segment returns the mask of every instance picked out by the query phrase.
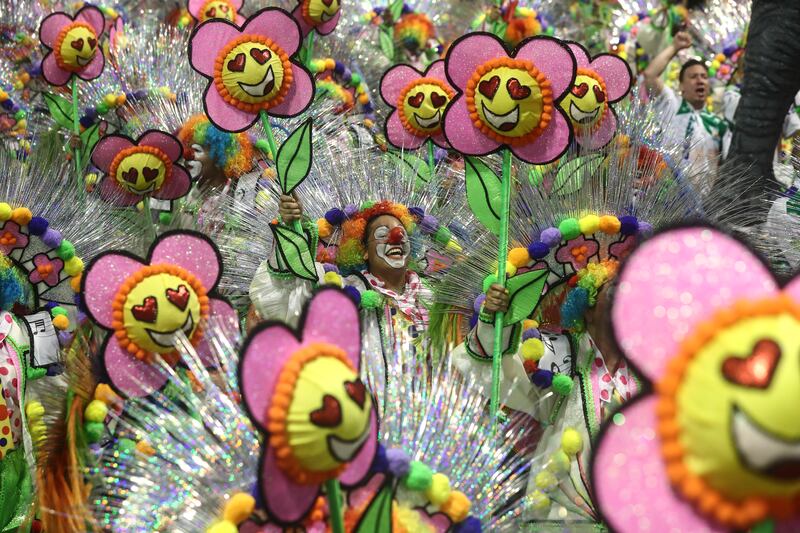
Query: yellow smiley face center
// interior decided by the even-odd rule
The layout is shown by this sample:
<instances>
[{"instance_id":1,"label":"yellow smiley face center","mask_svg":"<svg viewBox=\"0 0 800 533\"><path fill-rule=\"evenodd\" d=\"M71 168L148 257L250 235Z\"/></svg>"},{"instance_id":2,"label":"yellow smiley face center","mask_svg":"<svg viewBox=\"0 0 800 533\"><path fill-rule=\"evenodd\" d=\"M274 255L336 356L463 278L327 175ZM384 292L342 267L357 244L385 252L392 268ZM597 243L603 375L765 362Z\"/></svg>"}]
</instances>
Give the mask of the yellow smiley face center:
<instances>
[{"instance_id":1,"label":"yellow smiley face center","mask_svg":"<svg viewBox=\"0 0 800 533\"><path fill-rule=\"evenodd\" d=\"M567 115L574 126L582 130L590 129L598 125L604 116L608 106L605 86L600 77L592 71L581 68L571 89L560 103L561 107Z\"/></svg>"},{"instance_id":2,"label":"yellow smiley face center","mask_svg":"<svg viewBox=\"0 0 800 533\"><path fill-rule=\"evenodd\" d=\"M302 13L307 22L312 25L316 25L327 22L334 18L340 8L340 0L303 0Z\"/></svg>"},{"instance_id":3,"label":"yellow smiley face center","mask_svg":"<svg viewBox=\"0 0 800 533\"><path fill-rule=\"evenodd\" d=\"M148 195L160 190L171 170L171 161L162 151L156 148L147 146L135 146L120 152L115 158L111 166L111 174L116 180L119 186L127 192L141 196Z\"/></svg>"},{"instance_id":4,"label":"yellow smiley face center","mask_svg":"<svg viewBox=\"0 0 800 533\"><path fill-rule=\"evenodd\" d=\"M234 21L236 16L236 11L230 3L224 0L211 0L202 7L200 14L200 21L203 22L210 19L223 19L231 21Z\"/></svg>"},{"instance_id":5,"label":"yellow smiley face center","mask_svg":"<svg viewBox=\"0 0 800 533\"><path fill-rule=\"evenodd\" d=\"M54 49L59 66L67 70L74 71L79 71L86 67L92 60L97 52L98 42L97 36L92 28L88 24L81 22L74 22L63 29L57 41Z\"/></svg>"},{"instance_id":6,"label":"yellow smiley face center","mask_svg":"<svg viewBox=\"0 0 800 533\"><path fill-rule=\"evenodd\" d=\"M401 93L398 99L397 107L401 115L401 121L406 129L415 135L431 135L441 131L441 123L444 112L453 95L452 90L439 80L430 78L421 78L408 85Z\"/></svg>"},{"instance_id":7,"label":"yellow smiley face center","mask_svg":"<svg viewBox=\"0 0 800 533\"><path fill-rule=\"evenodd\" d=\"M215 83L222 97L231 104L245 111L252 112L268 109L282 102L292 82L292 66L286 53L270 39L256 35L243 35L223 48L217 59L215 70Z\"/></svg>"}]
</instances>

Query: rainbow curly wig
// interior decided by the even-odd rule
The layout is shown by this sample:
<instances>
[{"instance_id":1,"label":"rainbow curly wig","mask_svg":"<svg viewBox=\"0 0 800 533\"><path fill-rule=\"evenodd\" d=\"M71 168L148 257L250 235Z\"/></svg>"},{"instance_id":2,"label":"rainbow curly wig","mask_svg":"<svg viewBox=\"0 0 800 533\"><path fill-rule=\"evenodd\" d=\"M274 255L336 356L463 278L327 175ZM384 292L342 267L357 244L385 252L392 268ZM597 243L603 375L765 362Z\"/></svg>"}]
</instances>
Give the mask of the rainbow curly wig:
<instances>
[{"instance_id":1,"label":"rainbow curly wig","mask_svg":"<svg viewBox=\"0 0 800 533\"><path fill-rule=\"evenodd\" d=\"M370 220L382 215L391 215L398 219L410 235L416 226L414 217L405 205L384 200L365 207L342 223L342 237L336 257L337 265L346 271L355 271L365 267L364 255L366 254L365 237L366 230Z\"/></svg>"},{"instance_id":2,"label":"rainbow curly wig","mask_svg":"<svg viewBox=\"0 0 800 533\"><path fill-rule=\"evenodd\" d=\"M203 113L190 118L179 131L178 136L184 147L184 152L187 156L191 154L191 144L203 145L214 164L223 170L225 176L231 180L251 170L253 166L254 150L252 142L246 133L233 134L220 130L211 124L207 117Z\"/></svg>"},{"instance_id":3,"label":"rainbow curly wig","mask_svg":"<svg viewBox=\"0 0 800 533\"><path fill-rule=\"evenodd\" d=\"M608 259L597 263L590 263L571 278L569 284L573 287L567 294L561 306L561 323L564 328L575 331L582 331L585 326L584 320L585 314L590 308L596 305L599 290L615 277L620 263L614 259Z\"/></svg>"},{"instance_id":4,"label":"rainbow curly wig","mask_svg":"<svg viewBox=\"0 0 800 533\"><path fill-rule=\"evenodd\" d=\"M4 254L0 253L0 311L11 311L14 305L18 303L24 305L26 302L26 296L24 283L10 260Z\"/></svg>"}]
</instances>

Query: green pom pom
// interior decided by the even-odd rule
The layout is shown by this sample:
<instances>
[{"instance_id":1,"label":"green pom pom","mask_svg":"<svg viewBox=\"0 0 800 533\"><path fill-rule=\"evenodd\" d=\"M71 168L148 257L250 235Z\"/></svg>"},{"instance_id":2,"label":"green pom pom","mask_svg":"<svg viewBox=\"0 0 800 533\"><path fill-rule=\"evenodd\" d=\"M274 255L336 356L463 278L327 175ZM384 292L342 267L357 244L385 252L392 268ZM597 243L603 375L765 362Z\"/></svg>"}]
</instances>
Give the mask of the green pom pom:
<instances>
[{"instance_id":1,"label":"green pom pom","mask_svg":"<svg viewBox=\"0 0 800 533\"><path fill-rule=\"evenodd\" d=\"M428 466L418 461L411 461L409 472L403 478L403 482L406 488L415 491L425 491L431 486L432 482L433 472Z\"/></svg>"},{"instance_id":2,"label":"green pom pom","mask_svg":"<svg viewBox=\"0 0 800 533\"><path fill-rule=\"evenodd\" d=\"M97 104L96 109L97 113L102 115L108 113L109 109L109 106L104 102L100 102L102 103Z\"/></svg>"},{"instance_id":3,"label":"green pom pom","mask_svg":"<svg viewBox=\"0 0 800 533\"><path fill-rule=\"evenodd\" d=\"M15 113L14 117L16 120L20 120L24 119L26 115L24 110L20 110Z\"/></svg>"},{"instance_id":4,"label":"green pom pom","mask_svg":"<svg viewBox=\"0 0 800 533\"><path fill-rule=\"evenodd\" d=\"M452 236L451 232L446 226L441 226L437 231L434 236L434 240L439 243L445 246L449 242Z\"/></svg>"},{"instance_id":5,"label":"green pom pom","mask_svg":"<svg viewBox=\"0 0 800 533\"><path fill-rule=\"evenodd\" d=\"M568 375L564 374L556 374L553 378L552 383L552 387L555 392L562 396L567 396L571 393L573 386L573 380Z\"/></svg>"},{"instance_id":6,"label":"green pom pom","mask_svg":"<svg viewBox=\"0 0 800 533\"><path fill-rule=\"evenodd\" d=\"M53 317L58 316L68 316L68 312L62 307L60 306L56 306L51 309L51 314Z\"/></svg>"},{"instance_id":7,"label":"green pom pom","mask_svg":"<svg viewBox=\"0 0 800 533\"><path fill-rule=\"evenodd\" d=\"M355 72L351 74L351 83L353 86L357 86L361 81L361 77L357 72L356 74Z\"/></svg>"},{"instance_id":8,"label":"green pom pom","mask_svg":"<svg viewBox=\"0 0 800 533\"><path fill-rule=\"evenodd\" d=\"M97 422L89 422L84 425L84 428L86 435L87 440L91 443L95 443L99 442L102 437L105 427L103 423Z\"/></svg>"},{"instance_id":9,"label":"green pom pom","mask_svg":"<svg viewBox=\"0 0 800 533\"><path fill-rule=\"evenodd\" d=\"M56 250L57 255L63 260L67 261L71 259L75 256L75 249L72 243L65 239L61 243Z\"/></svg>"},{"instance_id":10,"label":"green pom pom","mask_svg":"<svg viewBox=\"0 0 800 533\"><path fill-rule=\"evenodd\" d=\"M171 224L173 218L172 213L168 212L163 212L159 213L159 220L160 224L162 224L166 225Z\"/></svg>"},{"instance_id":11,"label":"green pom pom","mask_svg":"<svg viewBox=\"0 0 800 533\"><path fill-rule=\"evenodd\" d=\"M378 292L371 290L366 290L361 293L360 305L362 309L376 309L382 306L383 300L382 296Z\"/></svg>"},{"instance_id":12,"label":"green pom pom","mask_svg":"<svg viewBox=\"0 0 800 533\"><path fill-rule=\"evenodd\" d=\"M497 278L495 274L490 274L484 278L482 287L484 293L487 293L492 284L498 283L497 282Z\"/></svg>"},{"instance_id":13,"label":"green pom pom","mask_svg":"<svg viewBox=\"0 0 800 533\"><path fill-rule=\"evenodd\" d=\"M370 208L374 206L376 202L372 201L366 201L362 203L360 207L360 210L365 210Z\"/></svg>"},{"instance_id":14,"label":"green pom pom","mask_svg":"<svg viewBox=\"0 0 800 533\"><path fill-rule=\"evenodd\" d=\"M574 218L568 218L561 222L558 227L563 239L568 241L578 237L581 234L579 221Z\"/></svg>"},{"instance_id":15,"label":"green pom pom","mask_svg":"<svg viewBox=\"0 0 800 533\"><path fill-rule=\"evenodd\" d=\"M121 453L128 453L134 451L136 447L136 444L132 439L123 438L118 440L118 448Z\"/></svg>"},{"instance_id":16,"label":"green pom pom","mask_svg":"<svg viewBox=\"0 0 800 533\"><path fill-rule=\"evenodd\" d=\"M267 139L258 139L255 144L256 148L263 152L263 153L268 154L270 153L270 148L269 143Z\"/></svg>"}]
</instances>

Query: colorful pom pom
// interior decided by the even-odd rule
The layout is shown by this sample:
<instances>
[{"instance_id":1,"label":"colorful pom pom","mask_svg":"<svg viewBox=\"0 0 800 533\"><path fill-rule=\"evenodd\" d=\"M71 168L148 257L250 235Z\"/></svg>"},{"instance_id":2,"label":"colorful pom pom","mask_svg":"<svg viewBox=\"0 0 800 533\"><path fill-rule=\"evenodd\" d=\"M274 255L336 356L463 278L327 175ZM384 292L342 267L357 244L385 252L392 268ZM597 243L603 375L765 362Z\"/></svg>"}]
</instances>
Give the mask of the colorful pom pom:
<instances>
[{"instance_id":1,"label":"colorful pom pom","mask_svg":"<svg viewBox=\"0 0 800 533\"><path fill-rule=\"evenodd\" d=\"M473 305L473 309L475 313L480 313L481 308L486 298L486 294L481 294L476 297L476 298Z\"/></svg>"},{"instance_id":2,"label":"colorful pom pom","mask_svg":"<svg viewBox=\"0 0 800 533\"><path fill-rule=\"evenodd\" d=\"M508 261L512 264L517 268L521 268L526 266L530 261L530 257L528 249L521 247L517 247L512 249L508 253Z\"/></svg>"},{"instance_id":3,"label":"colorful pom pom","mask_svg":"<svg viewBox=\"0 0 800 533\"><path fill-rule=\"evenodd\" d=\"M536 361L530 360L524 360L523 362L523 366L526 373L526 374L530 375L535 373L538 369L538 364Z\"/></svg>"},{"instance_id":4,"label":"colorful pom pom","mask_svg":"<svg viewBox=\"0 0 800 533\"><path fill-rule=\"evenodd\" d=\"M71 259L75 256L75 249L73 244L69 240L63 239L60 244L56 250L56 254L65 262Z\"/></svg>"},{"instance_id":5,"label":"colorful pom pom","mask_svg":"<svg viewBox=\"0 0 800 533\"><path fill-rule=\"evenodd\" d=\"M402 477L409 473L410 467L410 459L403 449L396 448L391 448L386 451L386 458L388 462L388 468L391 473L397 477Z\"/></svg>"},{"instance_id":6,"label":"colorful pom pom","mask_svg":"<svg viewBox=\"0 0 800 533\"><path fill-rule=\"evenodd\" d=\"M85 424L84 425L84 431L85 431L87 440L91 443L96 443L100 441L102 437L105 430L105 427L103 423L95 422L90 422Z\"/></svg>"},{"instance_id":7,"label":"colorful pom pom","mask_svg":"<svg viewBox=\"0 0 800 533\"><path fill-rule=\"evenodd\" d=\"M588 236L597 232L600 227L600 217L594 214L590 214L583 217L579 220L579 225L581 233Z\"/></svg>"},{"instance_id":8,"label":"colorful pom pom","mask_svg":"<svg viewBox=\"0 0 800 533\"><path fill-rule=\"evenodd\" d=\"M48 227L49 223L45 218L36 216L38 217L33 217L28 225L29 232L33 235L40 236L44 234Z\"/></svg>"},{"instance_id":9,"label":"colorful pom pom","mask_svg":"<svg viewBox=\"0 0 800 533\"><path fill-rule=\"evenodd\" d=\"M607 234L615 234L619 232L621 228L621 224L619 219L612 215L606 215L600 218L600 230Z\"/></svg>"},{"instance_id":10,"label":"colorful pom pom","mask_svg":"<svg viewBox=\"0 0 800 533\"><path fill-rule=\"evenodd\" d=\"M25 411L28 418L35 420L40 419L44 416L45 412L45 408L40 402L36 401L29 401L25 407Z\"/></svg>"},{"instance_id":11,"label":"colorful pom pom","mask_svg":"<svg viewBox=\"0 0 800 533\"><path fill-rule=\"evenodd\" d=\"M541 259L547 256L550 250L550 248L546 243L539 241L530 244L527 251L530 256L534 259Z\"/></svg>"},{"instance_id":12,"label":"colorful pom pom","mask_svg":"<svg viewBox=\"0 0 800 533\"><path fill-rule=\"evenodd\" d=\"M238 527L233 523L226 520L218 522L207 529L205 533L238 533Z\"/></svg>"},{"instance_id":13,"label":"colorful pom pom","mask_svg":"<svg viewBox=\"0 0 800 533\"><path fill-rule=\"evenodd\" d=\"M64 262L64 272L70 276L74 276L81 273L84 268L84 263L79 257L75 256L68 260Z\"/></svg>"},{"instance_id":14,"label":"colorful pom pom","mask_svg":"<svg viewBox=\"0 0 800 533\"><path fill-rule=\"evenodd\" d=\"M94 400L89 403L84 412L84 418L90 422L101 423L105 420L108 413L108 408L106 404L99 400Z\"/></svg>"},{"instance_id":15,"label":"colorful pom pom","mask_svg":"<svg viewBox=\"0 0 800 533\"><path fill-rule=\"evenodd\" d=\"M350 299L358 306L360 305L361 301L361 293L355 287L351 286L345 286L343 289Z\"/></svg>"},{"instance_id":16,"label":"colorful pom pom","mask_svg":"<svg viewBox=\"0 0 800 533\"><path fill-rule=\"evenodd\" d=\"M468 516L464 521L459 524L457 524L454 530L455 533L482 533L482 528L481 521L477 518L473 516Z\"/></svg>"},{"instance_id":17,"label":"colorful pom pom","mask_svg":"<svg viewBox=\"0 0 800 533\"><path fill-rule=\"evenodd\" d=\"M420 229L423 233L428 234L432 234L436 232L439 226L439 222L437 218L431 215L425 215L422 219L420 223Z\"/></svg>"},{"instance_id":18,"label":"colorful pom pom","mask_svg":"<svg viewBox=\"0 0 800 533\"><path fill-rule=\"evenodd\" d=\"M118 440L118 448L121 453L128 453L134 451L136 448L136 442L131 439L123 438Z\"/></svg>"},{"instance_id":19,"label":"colorful pom pom","mask_svg":"<svg viewBox=\"0 0 800 533\"><path fill-rule=\"evenodd\" d=\"M107 384L100 383L95 389L94 394L94 399L99 400L108 405L112 405L116 403L122 399L113 391L113 389Z\"/></svg>"},{"instance_id":20,"label":"colorful pom pom","mask_svg":"<svg viewBox=\"0 0 800 533\"><path fill-rule=\"evenodd\" d=\"M51 309L50 310L52 316L68 316L68 312L63 307L59 306L56 306Z\"/></svg>"},{"instance_id":21,"label":"colorful pom pom","mask_svg":"<svg viewBox=\"0 0 800 533\"><path fill-rule=\"evenodd\" d=\"M560 223L558 229L563 239L567 241L574 239L581 235L580 226L578 220L574 218L568 218Z\"/></svg>"},{"instance_id":22,"label":"colorful pom pom","mask_svg":"<svg viewBox=\"0 0 800 533\"><path fill-rule=\"evenodd\" d=\"M434 240L438 243L443 245L447 245L450 241L452 237L452 233L448 228L444 226L440 226L436 232L434 236Z\"/></svg>"},{"instance_id":23,"label":"colorful pom pom","mask_svg":"<svg viewBox=\"0 0 800 533\"><path fill-rule=\"evenodd\" d=\"M333 227L325 218L321 218L317 220L317 224L318 236L322 239L327 239L332 235L333 231Z\"/></svg>"},{"instance_id":24,"label":"colorful pom pom","mask_svg":"<svg viewBox=\"0 0 800 533\"><path fill-rule=\"evenodd\" d=\"M6 221L10 219L13 211L11 207L8 203L2 202L0 205L0 221Z\"/></svg>"},{"instance_id":25,"label":"colorful pom pom","mask_svg":"<svg viewBox=\"0 0 800 533\"><path fill-rule=\"evenodd\" d=\"M450 482L447 476L441 473L437 473L432 476L430 487L426 491L426 496L431 503L436 506L439 506L443 504L449 499L451 490Z\"/></svg>"},{"instance_id":26,"label":"colorful pom pom","mask_svg":"<svg viewBox=\"0 0 800 533\"><path fill-rule=\"evenodd\" d=\"M163 225L168 225L172 223L173 217L173 216L171 212L160 212L159 215L159 223Z\"/></svg>"},{"instance_id":27,"label":"colorful pom pom","mask_svg":"<svg viewBox=\"0 0 800 533\"><path fill-rule=\"evenodd\" d=\"M62 242L63 238L60 232L49 227L42 236L41 239L48 247L53 248L58 248Z\"/></svg>"},{"instance_id":28,"label":"colorful pom pom","mask_svg":"<svg viewBox=\"0 0 800 533\"><path fill-rule=\"evenodd\" d=\"M52 318L52 323L55 328L59 330L65 330L69 328L69 318L64 315L60 315Z\"/></svg>"},{"instance_id":29,"label":"colorful pom pom","mask_svg":"<svg viewBox=\"0 0 800 533\"><path fill-rule=\"evenodd\" d=\"M526 496L526 502L531 509L538 513L546 512L551 507L551 501L548 495L540 490L535 490Z\"/></svg>"},{"instance_id":30,"label":"colorful pom pom","mask_svg":"<svg viewBox=\"0 0 800 533\"><path fill-rule=\"evenodd\" d=\"M620 233L624 235L635 235L639 230L639 224L637 218L634 216L624 216L620 218L621 227L620 225Z\"/></svg>"},{"instance_id":31,"label":"colorful pom pom","mask_svg":"<svg viewBox=\"0 0 800 533\"><path fill-rule=\"evenodd\" d=\"M336 272L326 272L324 275L323 280L325 284L332 285L341 288L343 287L343 281L341 276Z\"/></svg>"},{"instance_id":32,"label":"colorful pom pom","mask_svg":"<svg viewBox=\"0 0 800 533\"><path fill-rule=\"evenodd\" d=\"M370 467L370 472L375 473L386 473L389 469L389 463L386 455L386 451L383 445L378 444L376 450L372 463Z\"/></svg>"},{"instance_id":33,"label":"colorful pom pom","mask_svg":"<svg viewBox=\"0 0 800 533\"><path fill-rule=\"evenodd\" d=\"M446 514L453 522L458 523L466 519L469 514L471 503L465 494L459 491L451 491L450 498L440 507L440 511Z\"/></svg>"},{"instance_id":34,"label":"colorful pom pom","mask_svg":"<svg viewBox=\"0 0 800 533\"><path fill-rule=\"evenodd\" d=\"M327 211L324 217L327 222L333 226L338 226L342 224L346 219L346 215L344 211L338 208L334 208Z\"/></svg>"},{"instance_id":35,"label":"colorful pom pom","mask_svg":"<svg viewBox=\"0 0 800 533\"><path fill-rule=\"evenodd\" d=\"M571 461L568 455L563 450L559 449L552 453L546 467L551 473L558 475L563 474L569 471L571 467Z\"/></svg>"},{"instance_id":36,"label":"colorful pom pom","mask_svg":"<svg viewBox=\"0 0 800 533\"><path fill-rule=\"evenodd\" d=\"M521 343L520 352L524 360L528 360L539 361L544 354L544 344L540 339L534 338L530 338Z\"/></svg>"},{"instance_id":37,"label":"colorful pom pom","mask_svg":"<svg viewBox=\"0 0 800 533\"><path fill-rule=\"evenodd\" d=\"M541 334L539 330L535 328L530 328L524 330L522 334L522 341L526 341L530 339L541 339Z\"/></svg>"},{"instance_id":38,"label":"colorful pom pom","mask_svg":"<svg viewBox=\"0 0 800 533\"><path fill-rule=\"evenodd\" d=\"M402 480L405 487L411 490L418 491L424 491L431 487L433 474L432 470L428 466L421 462L417 461L411 461L409 471L403 478Z\"/></svg>"},{"instance_id":39,"label":"colorful pom pom","mask_svg":"<svg viewBox=\"0 0 800 533\"><path fill-rule=\"evenodd\" d=\"M536 474L534 482L536 486L539 490L545 492L549 492L558 485L558 480L553 474L553 473L547 470L543 470Z\"/></svg>"},{"instance_id":40,"label":"colorful pom pom","mask_svg":"<svg viewBox=\"0 0 800 533\"><path fill-rule=\"evenodd\" d=\"M562 450L570 457L574 456L582 450L583 442L581 434L576 430L572 428L567 428L562 432L561 446Z\"/></svg>"},{"instance_id":41,"label":"colorful pom pom","mask_svg":"<svg viewBox=\"0 0 800 533\"><path fill-rule=\"evenodd\" d=\"M20 207L13 210L11 215L11 219L18 224L22 226L26 225L32 220L33 216L31 212L28 208Z\"/></svg>"},{"instance_id":42,"label":"colorful pom pom","mask_svg":"<svg viewBox=\"0 0 800 533\"><path fill-rule=\"evenodd\" d=\"M361 293L361 300L360 304L362 309L376 309L380 308L383 304L383 297L378 292L371 290L366 290Z\"/></svg>"},{"instance_id":43,"label":"colorful pom pom","mask_svg":"<svg viewBox=\"0 0 800 533\"><path fill-rule=\"evenodd\" d=\"M551 386L553 377L553 373L550 371L542 369L538 369L531 377L532 383L540 388L547 388Z\"/></svg>"},{"instance_id":44,"label":"colorful pom pom","mask_svg":"<svg viewBox=\"0 0 800 533\"><path fill-rule=\"evenodd\" d=\"M556 374L553 378L552 383L552 387L555 392L562 396L567 396L571 394L573 386L573 381L571 377L565 374Z\"/></svg>"},{"instance_id":45,"label":"colorful pom pom","mask_svg":"<svg viewBox=\"0 0 800 533\"><path fill-rule=\"evenodd\" d=\"M255 507L255 499L251 495L241 492L233 495L224 508L223 519L236 524L240 524L249 518Z\"/></svg>"}]
</instances>

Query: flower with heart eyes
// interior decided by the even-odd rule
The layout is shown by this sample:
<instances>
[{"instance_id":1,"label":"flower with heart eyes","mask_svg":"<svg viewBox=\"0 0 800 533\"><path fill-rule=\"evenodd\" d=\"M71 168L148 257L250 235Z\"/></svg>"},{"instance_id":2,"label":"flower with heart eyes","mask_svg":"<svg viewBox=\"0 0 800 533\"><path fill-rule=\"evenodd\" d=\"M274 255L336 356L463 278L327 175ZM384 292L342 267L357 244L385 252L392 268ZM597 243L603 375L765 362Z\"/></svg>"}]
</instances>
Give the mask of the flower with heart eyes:
<instances>
[{"instance_id":1,"label":"flower with heart eyes","mask_svg":"<svg viewBox=\"0 0 800 533\"><path fill-rule=\"evenodd\" d=\"M52 13L43 20L39 29L40 42L49 50L42 61L42 75L48 83L57 86L64 86L75 75L84 80L96 79L103 71L105 60L98 43L105 29L105 20L101 11L96 7L88 5L81 8L73 18L62 12Z\"/></svg>"},{"instance_id":2,"label":"flower with heart eyes","mask_svg":"<svg viewBox=\"0 0 800 533\"><path fill-rule=\"evenodd\" d=\"M83 278L83 295L89 314L96 323L110 331L102 350L103 363L114 387L128 396L144 396L160 388L168 379L158 366L152 365L156 353L171 366L179 362L175 347L176 336L184 335L196 348L201 361L207 366L214 366L211 348L204 340L204 329L209 322L235 335L238 330L237 314L228 303L213 295L222 271L219 253L213 243L201 234L181 231L163 234L153 245L147 259L143 260L121 251L106 252L95 258L85 271Z\"/></svg>"},{"instance_id":3,"label":"flower with heart eyes","mask_svg":"<svg viewBox=\"0 0 800 533\"><path fill-rule=\"evenodd\" d=\"M300 28L304 39L311 31L315 31L321 35L327 35L334 31L337 25L341 15L341 4L340 0L299 0L299 4L292 13Z\"/></svg>"},{"instance_id":4,"label":"flower with heart eyes","mask_svg":"<svg viewBox=\"0 0 800 533\"><path fill-rule=\"evenodd\" d=\"M188 0L187 9L193 18L202 23L208 20L217 19L227 20L241 25L245 19L239 12L244 4L244 0Z\"/></svg>"},{"instance_id":5,"label":"flower with heart eyes","mask_svg":"<svg viewBox=\"0 0 800 533\"><path fill-rule=\"evenodd\" d=\"M184 153L180 141L168 133L150 129L135 140L120 134L114 134L103 137L94 148L91 158L93 164L106 174L100 186L101 196L111 203L123 206L135 205L145 196L151 196L158 199L171 200L182 197L188 193L191 186L189 174L182 166L176 163Z\"/></svg>"},{"instance_id":6,"label":"flower with heart eyes","mask_svg":"<svg viewBox=\"0 0 800 533\"><path fill-rule=\"evenodd\" d=\"M313 507L323 483L336 478L348 488L361 481L368 472L377 448L377 422L372 397L359 376L361 341L359 311L346 292L325 287L315 295L304 311L299 332L280 324L262 324L245 342L239 368L240 386L245 404L253 421L267 436L263 445L259 482L267 513L272 521L287 527L301 521Z\"/></svg>"}]
</instances>

